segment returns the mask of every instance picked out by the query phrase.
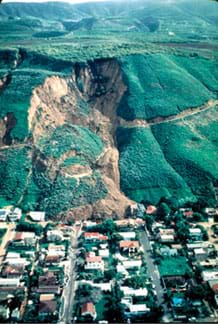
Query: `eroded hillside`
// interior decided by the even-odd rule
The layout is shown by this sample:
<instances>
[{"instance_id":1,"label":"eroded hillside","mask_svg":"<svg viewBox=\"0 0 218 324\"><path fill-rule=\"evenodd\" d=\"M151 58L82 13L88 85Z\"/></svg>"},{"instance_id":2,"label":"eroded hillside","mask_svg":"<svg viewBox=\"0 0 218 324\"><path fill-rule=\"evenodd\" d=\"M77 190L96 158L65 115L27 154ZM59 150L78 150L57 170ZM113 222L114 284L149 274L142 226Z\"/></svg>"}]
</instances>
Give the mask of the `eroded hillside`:
<instances>
[{"instance_id":1,"label":"eroded hillside","mask_svg":"<svg viewBox=\"0 0 218 324\"><path fill-rule=\"evenodd\" d=\"M113 59L96 60L85 63L77 63L72 66L71 72L61 75L54 71L51 76L47 76L43 83L33 88L29 99L20 97L20 103L25 102L27 107L20 116L15 106L11 106L1 118L1 183L0 190L4 201L20 205L25 209L43 209L52 217L66 217L66 215L85 217L92 215L110 215L115 213L122 217L127 207L135 201L147 200L155 204L162 196L174 197L181 202L203 198L214 201L217 175L216 160L216 126L217 114L216 87L209 76L213 68L213 61L195 57L192 74L186 67L187 57L180 61L177 72L170 74L171 63L175 65L178 56L153 55L127 57L121 60ZM5 76L2 80L2 102L6 101L5 97L14 87L13 82L26 65L25 60L12 70L10 83ZM207 78L196 75L203 63L207 68ZM168 63L164 73L160 72L158 64L162 64L161 59ZM24 135L22 139L16 136L21 126ZM190 83L196 84L190 93ZM181 78L180 73L187 74L186 78ZM20 123L19 118L26 119L25 123Z\"/></svg>"}]
</instances>

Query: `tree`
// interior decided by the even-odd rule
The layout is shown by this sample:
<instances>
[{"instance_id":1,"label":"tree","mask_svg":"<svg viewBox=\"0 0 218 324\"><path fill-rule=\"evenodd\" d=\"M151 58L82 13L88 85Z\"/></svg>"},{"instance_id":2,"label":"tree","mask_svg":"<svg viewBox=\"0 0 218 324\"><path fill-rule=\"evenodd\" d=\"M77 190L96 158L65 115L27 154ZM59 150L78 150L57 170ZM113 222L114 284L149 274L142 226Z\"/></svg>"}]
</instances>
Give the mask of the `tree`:
<instances>
[{"instance_id":1,"label":"tree","mask_svg":"<svg viewBox=\"0 0 218 324\"><path fill-rule=\"evenodd\" d=\"M152 230L152 226L155 220L155 219L154 215L145 215L144 220L145 218L146 224L146 225L149 231L151 231Z\"/></svg>"},{"instance_id":2,"label":"tree","mask_svg":"<svg viewBox=\"0 0 218 324\"><path fill-rule=\"evenodd\" d=\"M122 323L124 320L124 307L121 303L121 300L123 296L123 294L119 287L118 283L116 282L114 286L113 288L112 286L111 294L106 297L108 301L107 300L106 306L107 304L107 309L105 313L107 320L111 323Z\"/></svg>"},{"instance_id":3,"label":"tree","mask_svg":"<svg viewBox=\"0 0 218 324\"><path fill-rule=\"evenodd\" d=\"M135 289L144 288L146 285L145 281L146 283L147 276L145 275L136 276L138 275L130 277L125 280L125 285L129 286Z\"/></svg>"},{"instance_id":4,"label":"tree","mask_svg":"<svg viewBox=\"0 0 218 324\"><path fill-rule=\"evenodd\" d=\"M162 202L159 206L157 210L157 216L162 219L163 219L168 215L170 214L171 210L169 206L166 204L168 203Z\"/></svg>"}]
</instances>

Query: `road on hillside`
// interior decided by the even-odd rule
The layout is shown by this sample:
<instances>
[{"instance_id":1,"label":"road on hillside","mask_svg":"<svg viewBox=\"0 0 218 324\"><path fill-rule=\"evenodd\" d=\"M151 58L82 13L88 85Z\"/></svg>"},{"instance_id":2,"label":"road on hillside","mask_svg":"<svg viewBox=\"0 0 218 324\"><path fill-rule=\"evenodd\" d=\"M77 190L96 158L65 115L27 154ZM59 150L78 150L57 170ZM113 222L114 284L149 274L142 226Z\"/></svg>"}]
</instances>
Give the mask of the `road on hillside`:
<instances>
[{"instance_id":1,"label":"road on hillside","mask_svg":"<svg viewBox=\"0 0 218 324\"><path fill-rule=\"evenodd\" d=\"M75 270L76 254L76 250L77 240L80 234L80 229L76 228L76 226L75 225L72 232L71 241L71 245L69 248L69 265L65 273L65 286L63 290L62 297L62 307L60 311L61 313L59 323L62 324L70 324L72 321L72 314L75 295L75 288L76 274Z\"/></svg>"}]
</instances>

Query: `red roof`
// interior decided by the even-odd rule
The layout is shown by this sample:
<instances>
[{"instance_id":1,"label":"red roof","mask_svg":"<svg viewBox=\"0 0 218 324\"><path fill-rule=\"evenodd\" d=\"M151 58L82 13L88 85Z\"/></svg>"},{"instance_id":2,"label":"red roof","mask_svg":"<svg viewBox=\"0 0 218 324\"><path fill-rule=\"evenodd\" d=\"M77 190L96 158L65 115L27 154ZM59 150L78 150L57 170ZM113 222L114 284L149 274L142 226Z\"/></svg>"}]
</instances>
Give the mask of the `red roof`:
<instances>
[{"instance_id":1,"label":"red roof","mask_svg":"<svg viewBox=\"0 0 218 324\"><path fill-rule=\"evenodd\" d=\"M150 206L147 206L146 210L146 214L152 214L156 212L157 210L158 209L154 206L152 205L148 205Z\"/></svg>"},{"instance_id":2,"label":"red roof","mask_svg":"<svg viewBox=\"0 0 218 324\"><path fill-rule=\"evenodd\" d=\"M23 236L23 233L21 232L16 232L14 239L15 241L19 241L22 240Z\"/></svg>"},{"instance_id":3,"label":"red roof","mask_svg":"<svg viewBox=\"0 0 218 324\"><path fill-rule=\"evenodd\" d=\"M86 258L86 262L90 263L91 262L102 262L102 257L100 256L95 256L93 257L88 257Z\"/></svg>"},{"instance_id":4,"label":"red roof","mask_svg":"<svg viewBox=\"0 0 218 324\"><path fill-rule=\"evenodd\" d=\"M120 242L120 248L139 248L139 242L137 241L131 241L123 240L121 241Z\"/></svg>"},{"instance_id":5,"label":"red roof","mask_svg":"<svg viewBox=\"0 0 218 324\"><path fill-rule=\"evenodd\" d=\"M212 291L213 289L214 293L218 293L218 283L214 284L212 287Z\"/></svg>"},{"instance_id":6,"label":"red roof","mask_svg":"<svg viewBox=\"0 0 218 324\"><path fill-rule=\"evenodd\" d=\"M96 312L94 304L91 302L85 304L84 305L83 303L81 313L82 315L88 313L95 315Z\"/></svg>"},{"instance_id":7,"label":"red roof","mask_svg":"<svg viewBox=\"0 0 218 324\"><path fill-rule=\"evenodd\" d=\"M193 215L193 211L185 211L184 210L183 215L187 217L191 217Z\"/></svg>"},{"instance_id":8,"label":"red roof","mask_svg":"<svg viewBox=\"0 0 218 324\"><path fill-rule=\"evenodd\" d=\"M109 238L105 235L101 234L98 232L87 232L84 234L85 238L94 238L100 240L106 240Z\"/></svg>"},{"instance_id":9,"label":"red roof","mask_svg":"<svg viewBox=\"0 0 218 324\"><path fill-rule=\"evenodd\" d=\"M98 238L100 234L99 232L86 232L85 234L85 238L89 238L94 237Z\"/></svg>"}]
</instances>

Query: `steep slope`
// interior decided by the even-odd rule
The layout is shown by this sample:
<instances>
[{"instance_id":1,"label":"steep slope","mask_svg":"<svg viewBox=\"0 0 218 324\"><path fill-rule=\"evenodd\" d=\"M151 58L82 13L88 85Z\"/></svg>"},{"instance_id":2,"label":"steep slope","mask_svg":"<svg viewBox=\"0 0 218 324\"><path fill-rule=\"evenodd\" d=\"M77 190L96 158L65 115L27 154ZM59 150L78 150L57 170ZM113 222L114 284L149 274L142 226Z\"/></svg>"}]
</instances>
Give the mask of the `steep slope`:
<instances>
[{"instance_id":1,"label":"steep slope","mask_svg":"<svg viewBox=\"0 0 218 324\"><path fill-rule=\"evenodd\" d=\"M119 154L115 146L114 137L116 126L116 108L126 88L123 83L119 66L115 60L103 60L84 64L76 64L72 75L65 77L52 76L47 78L43 84L35 88L32 94L28 111L28 136L22 142L18 143L19 138L15 138L15 142L10 146L2 146L1 173L2 182L0 188L2 196L7 202L11 201L15 204L20 204L25 210L39 208L46 211L48 216L62 216L64 211L69 215L87 217L92 214L96 215L116 213L121 217L131 202L120 191L120 183L118 165ZM26 162L25 172L20 174L12 172L18 158L20 163ZM17 186L16 195L12 195Z\"/></svg>"}]
</instances>

